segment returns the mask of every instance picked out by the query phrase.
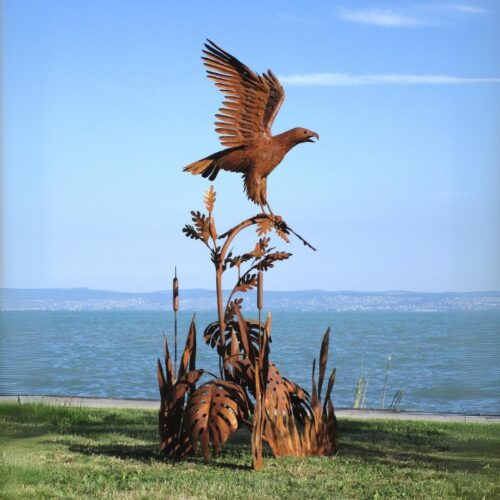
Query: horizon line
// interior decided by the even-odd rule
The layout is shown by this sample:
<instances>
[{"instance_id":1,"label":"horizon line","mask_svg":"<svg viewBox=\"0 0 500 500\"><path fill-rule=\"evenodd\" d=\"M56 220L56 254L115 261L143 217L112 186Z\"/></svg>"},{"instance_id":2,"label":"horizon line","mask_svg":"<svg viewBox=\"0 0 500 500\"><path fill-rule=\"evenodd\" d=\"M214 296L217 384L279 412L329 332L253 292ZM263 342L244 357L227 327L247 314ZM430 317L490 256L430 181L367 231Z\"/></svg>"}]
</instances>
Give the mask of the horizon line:
<instances>
[{"instance_id":1,"label":"horizon line","mask_svg":"<svg viewBox=\"0 0 500 500\"><path fill-rule=\"evenodd\" d=\"M345 289L330 290L318 288L309 288L307 289L279 290L268 290L264 293L286 293L309 292L338 293L387 293L402 293L425 294L460 294L483 293L500 293L500 289L471 290L463 291L446 290L438 291L428 291L401 289L375 290L367 290ZM129 294L143 294L166 293L171 292L173 288L168 288L160 290L138 291L128 291L83 287L51 287L29 288L7 287L0 287L0 292L8 290L29 291L37 291L50 290L67 291L84 290L98 292L105 292ZM200 291L216 293L216 289L204 288L186 288L180 290L189 291ZM222 290L229 293L230 288Z\"/></svg>"}]
</instances>

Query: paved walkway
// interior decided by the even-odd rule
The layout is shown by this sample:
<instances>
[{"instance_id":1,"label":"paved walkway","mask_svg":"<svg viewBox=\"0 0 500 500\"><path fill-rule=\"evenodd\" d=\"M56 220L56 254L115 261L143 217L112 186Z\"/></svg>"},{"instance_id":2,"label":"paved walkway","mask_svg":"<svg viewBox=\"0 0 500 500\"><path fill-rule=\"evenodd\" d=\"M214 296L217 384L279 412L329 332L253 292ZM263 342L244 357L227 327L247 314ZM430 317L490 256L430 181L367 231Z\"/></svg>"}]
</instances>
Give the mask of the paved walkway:
<instances>
[{"instance_id":1,"label":"paved walkway","mask_svg":"<svg viewBox=\"0 0 500 500\"><path fill-rule=\"evenodd\" d=\"M395 412L386 410L373 410L365 409L361 410L337 408L335 411L338 418L373 419L408 420L422 420L442 422L492 423L500 423L500 415L476 415L449 413L437 413L410 411ZM62 405L109 408L159 409L159 400L153 400L118 399L108 398L66 397L43 396L0 396L0 404L4 403L19 402L24 403L33 402Z\"/></svg>"}]
</instances>

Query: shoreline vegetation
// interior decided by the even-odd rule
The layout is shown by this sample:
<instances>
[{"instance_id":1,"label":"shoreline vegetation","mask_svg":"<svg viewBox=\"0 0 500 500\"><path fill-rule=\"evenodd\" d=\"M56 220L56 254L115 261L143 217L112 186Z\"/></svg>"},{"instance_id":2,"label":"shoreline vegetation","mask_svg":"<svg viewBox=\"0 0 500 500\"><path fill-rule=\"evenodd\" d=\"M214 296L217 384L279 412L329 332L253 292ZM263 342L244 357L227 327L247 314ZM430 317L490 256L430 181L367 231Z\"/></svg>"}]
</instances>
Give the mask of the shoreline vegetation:
<instances>
[{"instance_id":1,"label":"shoreline vegetation","mask_svg":"<svg viewBox=\"0 0 500 500\"><path fill-rule=\"evenodd\" d=\"M336 457L288 458L275 459L265 450L266 468L256 473L251 471L251 458L248 448L249 432L237 432L220 456L205 463L199 456L184 462L166 461L159 453L158 410L144 409L91 408L76 404L10 403L5 401L0 406L0 446L2 450L0 470L0 498L33 498L59 496L69 498L102 496L110 498L256 498L333 498L400 498L404 497L435 498L498 498L500 494L498 479L500 468L500 424L483 425L469 423L339 418L339 452Z\"/></svg>"}]
</instances>

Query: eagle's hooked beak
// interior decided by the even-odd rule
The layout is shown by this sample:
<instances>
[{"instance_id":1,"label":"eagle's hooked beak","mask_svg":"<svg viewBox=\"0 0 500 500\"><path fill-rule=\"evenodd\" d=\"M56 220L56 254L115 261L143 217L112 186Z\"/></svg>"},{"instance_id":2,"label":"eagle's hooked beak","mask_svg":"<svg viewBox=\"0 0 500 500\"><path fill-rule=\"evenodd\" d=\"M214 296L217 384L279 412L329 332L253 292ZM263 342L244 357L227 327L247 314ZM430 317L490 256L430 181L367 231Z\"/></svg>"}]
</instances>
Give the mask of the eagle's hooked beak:
<instances>
[{"instance_id":1,"label":"eagle's hooked beak","mask_svg":"<svg viewBox=\"0 0 500 500\"><path fill-rule=\"evenodd\" d=\"M319 139L319 134L316 133L311 131L310 134L306 140L306 142L310 142L313 143L316 141L312 140L312 137L315 137L318 141Z\"/></svg>"}]
</instances>

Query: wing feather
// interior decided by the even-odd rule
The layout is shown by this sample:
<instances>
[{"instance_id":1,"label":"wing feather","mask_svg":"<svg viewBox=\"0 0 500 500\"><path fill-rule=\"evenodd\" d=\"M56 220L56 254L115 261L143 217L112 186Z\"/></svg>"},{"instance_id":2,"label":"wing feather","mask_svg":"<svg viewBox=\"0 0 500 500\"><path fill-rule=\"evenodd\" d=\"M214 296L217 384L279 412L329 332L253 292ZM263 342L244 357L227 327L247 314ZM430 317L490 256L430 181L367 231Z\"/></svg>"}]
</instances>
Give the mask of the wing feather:
<instances>
[{"instance_id":1,"label":"wing feather","mask_svg":"<svg viewBox=\"0 0 500 500\"><path fill-rule=\"evenodd\" d=\"M207 69L207 75L224 94L224 100L216 118L215 129L223 146L232 147L251 144L271 137L271 127L285 97L284 91L277 77L269 70L262 75L258 75L245 65L211 41L207 40L202 58Z\"/></svg>"}]
</instances>

